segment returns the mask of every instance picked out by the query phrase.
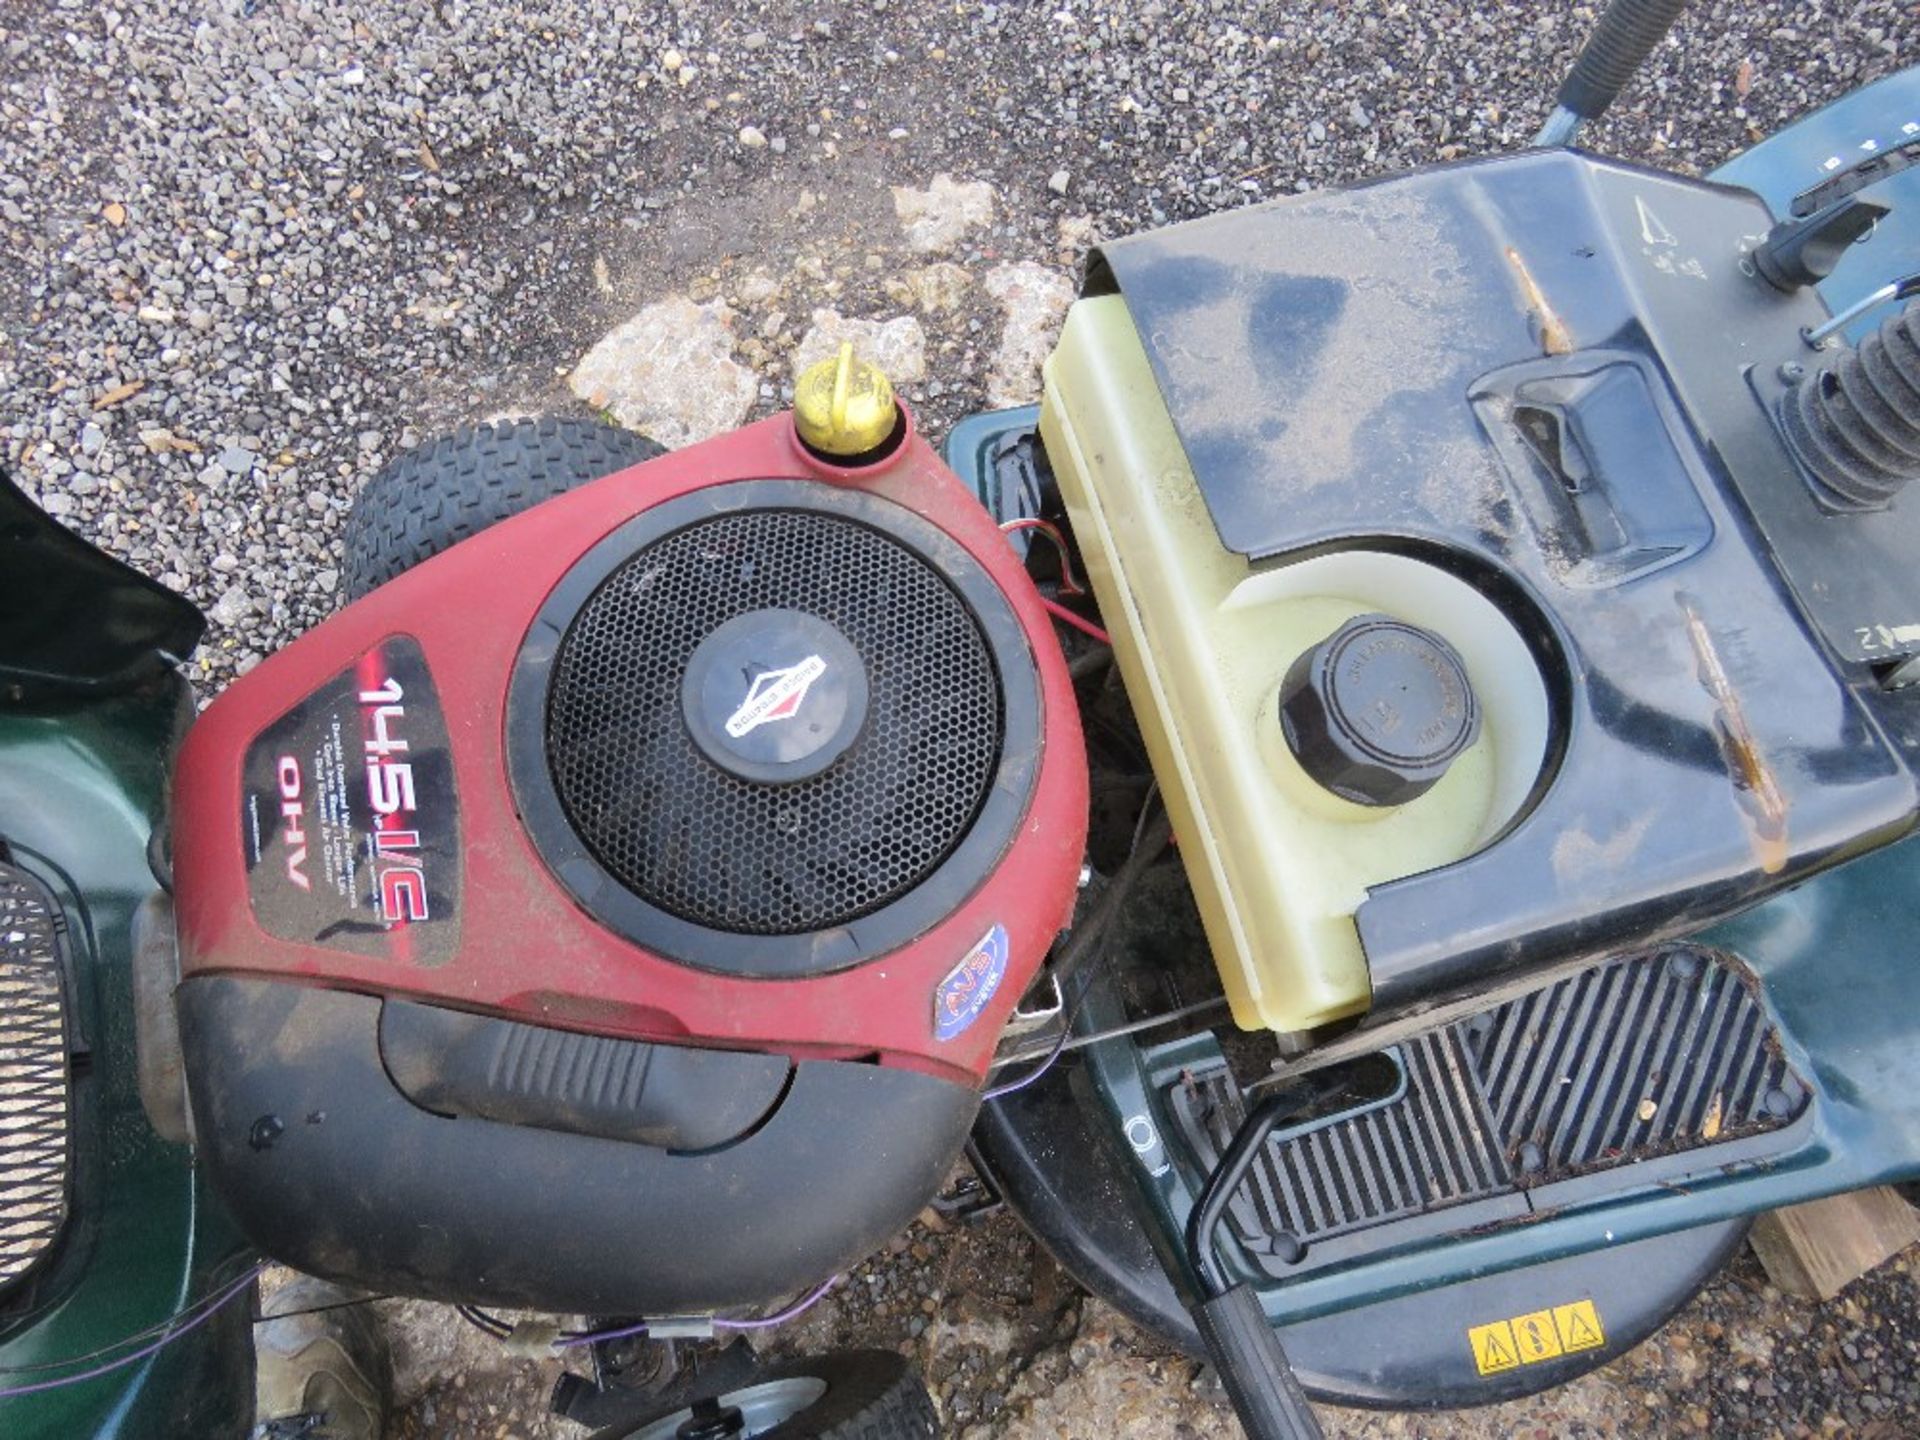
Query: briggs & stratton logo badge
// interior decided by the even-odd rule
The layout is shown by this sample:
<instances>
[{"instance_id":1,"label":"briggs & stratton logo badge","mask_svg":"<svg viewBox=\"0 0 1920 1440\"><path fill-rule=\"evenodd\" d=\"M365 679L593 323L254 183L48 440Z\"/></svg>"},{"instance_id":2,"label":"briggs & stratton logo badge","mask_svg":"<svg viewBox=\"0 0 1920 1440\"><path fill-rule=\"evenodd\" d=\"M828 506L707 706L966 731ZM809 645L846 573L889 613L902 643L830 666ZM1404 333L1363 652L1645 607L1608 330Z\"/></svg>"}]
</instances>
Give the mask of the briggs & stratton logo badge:
<instances>
[{"instance_id":1,"label":"briggs & stratton logo badge","mask_svg":"<svg viewBox=\"0 0 1920 1440\"><path fill-rule=\"evenodd\" d=\"M724 727L729 736L738 740L763 724L794 717L812 684L827 672L826 662L818 655L812 655L792 666L761 673L755 679L740 706L727 720Z\"/></svg>"},{"instance_id":2,"label":"briggs & stratton logo badge","mask_svg":"<svg viewBox=\"0 0 1920 1440\"><path fill-rule=\"evenodd\" d=\"M937 1040L949 1042L970 1027L997 993L1006 970L1009 956L1007 932L997 922L939 984L934 997L934 1027Z\"/></svg>"}]
</instances>

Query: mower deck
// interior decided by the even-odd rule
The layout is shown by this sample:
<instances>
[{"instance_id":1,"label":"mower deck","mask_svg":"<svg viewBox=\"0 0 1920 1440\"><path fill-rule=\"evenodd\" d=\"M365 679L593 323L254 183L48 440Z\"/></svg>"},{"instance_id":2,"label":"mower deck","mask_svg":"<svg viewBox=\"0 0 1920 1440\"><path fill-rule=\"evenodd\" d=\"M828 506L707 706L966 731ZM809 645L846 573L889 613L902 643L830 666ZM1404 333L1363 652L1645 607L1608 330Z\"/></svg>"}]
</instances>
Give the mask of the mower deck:
<instances>
[{"instance_id":1,"label":"mower deck","mask_svg":"<svg viewBox=\"0 0 1920 1440\"><path fill-rule=\"evenodd\" d=\"M1752 1213L1889 1178L1920 1137L1920 1076L1900 1022L1920 999L1920 979L1885 961L1920 842L1906 842L1822 876L1682 945L1618 958L1380 1049L1355 1067L1360 1093L1341 1107L1276 1132L1223 1226L1221 1252L1234 1277L1253 1283L1308 1391L1327 1400L1393 1408L1469 1405L1529 1394L1566 1381L1637 1344L1686 1303L1740 1242ZM1193 1025L1080 1041L1217 996L1218 984L1181 866L1167 859L1140 877L1074 1023L1076 1047L1043 1081L986 1107L975 1129L975 1158L1015 1210L1080 1282L1170 1342L1198 1355L1182 1236L1197 1196L1257 1093L1287 1069L1268 1037ZM1050 483L1030 409L974 417L954 429L947 460L1003 520ZM1103 720L1127 709L1116 682L1081 681L1094 760L1095 854L1099 855L1100 796L1125 788L1121 747L1102 759Z\"/></svg>"}]
</instances>

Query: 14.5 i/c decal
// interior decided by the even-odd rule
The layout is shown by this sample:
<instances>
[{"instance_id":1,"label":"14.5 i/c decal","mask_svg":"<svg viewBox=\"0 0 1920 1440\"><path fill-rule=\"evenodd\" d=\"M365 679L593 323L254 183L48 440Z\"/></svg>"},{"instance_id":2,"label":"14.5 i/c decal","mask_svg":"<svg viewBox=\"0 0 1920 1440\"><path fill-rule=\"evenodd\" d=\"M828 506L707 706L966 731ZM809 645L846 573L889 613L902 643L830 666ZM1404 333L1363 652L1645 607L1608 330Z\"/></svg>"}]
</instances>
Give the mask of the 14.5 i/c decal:
<instances>
[{"instance_id":1,"label":"14.5 i/c decal","mask_svg":"<svg viewBox=\"0 0 1920 1440\"><path fill-rule=\"evenodd\" d=\"M461 857L456 794L445 724L421 649L411 637L391 636L363 654L357 662L261 733L245 756L241 821L253 908L263 928L282 938L425 966L443 964L457 949Z\"/></svg>"}]
</instances>

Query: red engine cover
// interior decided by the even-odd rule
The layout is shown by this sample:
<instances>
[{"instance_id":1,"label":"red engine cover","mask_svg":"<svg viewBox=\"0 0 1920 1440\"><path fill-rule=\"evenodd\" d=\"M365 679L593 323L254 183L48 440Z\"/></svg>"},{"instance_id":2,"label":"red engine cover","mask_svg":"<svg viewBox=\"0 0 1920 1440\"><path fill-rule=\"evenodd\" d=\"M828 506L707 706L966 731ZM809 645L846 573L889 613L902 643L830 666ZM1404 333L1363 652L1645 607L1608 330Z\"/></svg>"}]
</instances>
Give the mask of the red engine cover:
<instances>
[{"instance_id":1,"label":"red engine cover","mask_svg":"<svg viewBox=\"0 0 1920 1440\"><path fill-rule=\"evenodd\" d=\"M193 725L176 770L173 837L183 973L269 976L435 1003L593 1033L774 1051L800 1058L865 1057L971 1083L983 1077L1004 1021L1070 914L1083 852L1089 795L1077 708L1053 628L1021 565L983 508L915 434L883 464L852 473L821 464L796 442L788 415L587 484L458 545L351 605L234 683ZM1025 632L1039 678L1042 750L1025 815L988 880L909 944L846 970L804 979L746 979L702 971L640 949L597 922L555 878L523 829L507 774L505 727L509 678L534 616L567 569L599 540L641 512L702 487L769 478L813 479L857 487L906 507L959 541L1002 590ZM952 1039L939 1039L937 1003L971 1007L986 1000ZM355 827L369 805L384 815L376 840Z\"/></svg>"}]
</instances>

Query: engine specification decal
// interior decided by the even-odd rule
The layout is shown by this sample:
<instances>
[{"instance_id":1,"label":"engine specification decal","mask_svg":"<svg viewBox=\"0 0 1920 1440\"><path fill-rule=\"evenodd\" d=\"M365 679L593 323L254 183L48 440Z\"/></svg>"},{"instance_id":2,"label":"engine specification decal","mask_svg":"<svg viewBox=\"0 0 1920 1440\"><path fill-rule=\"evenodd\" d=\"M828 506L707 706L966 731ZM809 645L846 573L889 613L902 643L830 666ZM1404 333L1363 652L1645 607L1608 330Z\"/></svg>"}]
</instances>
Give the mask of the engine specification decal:
<instances>
[{"instance_id":1,"label":"engine specification decal","mask_svg":"<svg viewBox=\"0 0 1920 1440\"><path fill-rule=\"evenodd\" d=\"M261 733L245 755L240 823L253 909L263 928L280 938L423 966L443 965L457 950L461 859L455 782L445 723L420 646L410 637L392 635Z\"/></svg>"},{"instance_id":2,"label":"engine specification decal","mask_svg":"<svg viewBox=\"0 0 1920 1440\"><path fill-rule=\"evenodd\" d=\"M937 986L934 999L934 1027L937 1040L945 1042L955 1039L973 1024L999 989L1009 958L1008 938L1004 927L996 923L972 948Z\"/></svg>"}]
</instances>

